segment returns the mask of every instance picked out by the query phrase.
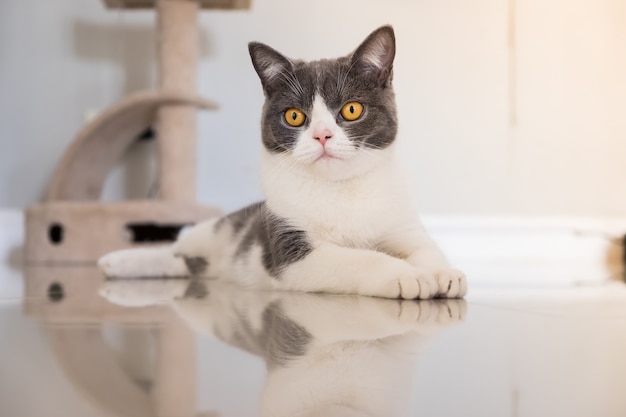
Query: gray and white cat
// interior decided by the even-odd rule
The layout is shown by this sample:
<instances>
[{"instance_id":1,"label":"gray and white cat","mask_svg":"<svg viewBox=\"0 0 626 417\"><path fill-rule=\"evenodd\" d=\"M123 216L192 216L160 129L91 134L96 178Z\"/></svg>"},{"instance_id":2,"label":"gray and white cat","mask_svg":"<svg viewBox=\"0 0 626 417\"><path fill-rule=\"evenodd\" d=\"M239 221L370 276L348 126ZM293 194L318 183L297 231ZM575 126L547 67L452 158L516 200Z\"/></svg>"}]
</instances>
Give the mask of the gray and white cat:
<instances>
[{"instance_id":1,"label":"gray and white cat","mask_svg":"<svg viewBox=\"0 0 626 417\"><path fill-rule=\"evenodd\" d=\"M451 268L442 253L426 233L415 212L404 176L393 155L397 129L397 119L391 72L395 53L395 34L389 25L372 32L353 53L342 58L309 62L289 59L263 43L249 43L249 50L254 67L260 78L266 98L262 116L262 184L266 200L221 218L199 224L180 237L173 247L164 249L137 249L115 252L102 258L99 263L107 276L119 277L194 275L230 280L249 287L365 295L390 298L423 299L435 297L456 298L466 295L467 286L464 274Z\"/></svg>"}]
</instances>

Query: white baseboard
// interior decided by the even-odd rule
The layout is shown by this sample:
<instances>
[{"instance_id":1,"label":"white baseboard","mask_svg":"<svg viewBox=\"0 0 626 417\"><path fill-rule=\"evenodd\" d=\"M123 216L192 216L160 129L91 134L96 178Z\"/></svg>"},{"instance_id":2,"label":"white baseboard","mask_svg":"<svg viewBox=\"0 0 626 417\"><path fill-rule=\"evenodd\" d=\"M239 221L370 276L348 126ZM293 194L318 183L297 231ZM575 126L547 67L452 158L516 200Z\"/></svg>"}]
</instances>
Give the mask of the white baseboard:
<instances>
[{"instance_id":1,"label":"white baseboard","mask_svg":"<svg viewBox=\"0 0 626 417\"><path fill-rule=\"evenodd\" d=\"M456 267L464 270L469 277L471 287L558 287L580 285L599 285L611 278L622 279L621 247L611 242L610 237L620 237L626 233L626 219L552 218L424 216L422 222ZM19 210L0 210L0 296L21 296L21 275L14 260L24 242L23 227L23 214ZM13 261L9 263L9 257L13 257Z\"/></svg>"},{"instance_id":2,"label":"white baseboard","mask_svg":"<svg viewBox=\"0 0 626 417\"><path fill-rule=\"evenodd\" d=\"M626 233L626 219L610 219L545 217L537 218L505 217L471 217L425 216L423 220L426 228L448 256L453 264L466 272L473 284L487 287L512 286L535 287L546 287L578 285L595 285L604 283L608 280L622 280L623 273L621 237Z\"/></svg>"}]
</instances>

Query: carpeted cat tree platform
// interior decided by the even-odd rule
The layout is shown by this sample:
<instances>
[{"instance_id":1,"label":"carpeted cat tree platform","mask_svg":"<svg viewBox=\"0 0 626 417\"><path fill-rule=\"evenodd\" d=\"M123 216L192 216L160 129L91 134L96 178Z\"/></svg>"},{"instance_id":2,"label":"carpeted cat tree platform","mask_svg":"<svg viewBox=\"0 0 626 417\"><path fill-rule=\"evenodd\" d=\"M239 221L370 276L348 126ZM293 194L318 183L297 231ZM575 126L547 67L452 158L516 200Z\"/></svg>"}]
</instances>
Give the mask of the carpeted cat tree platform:
<instances>
[{"instance_id":1,"label":"carpeted cat tree platform","mask_svg":"<svg viewBox=\"0 0 626 417\"><path fill-rule=\"evenodd\" d=\"M25 218L26 234L25 259L28 264L94 264L99 257L112 250L141 246L163 244L173 241L181 227L218 215L218 208L199 206L195 201L196 189L196 114L198 110L217 109L217 104L196 95L197 36L197 17L200 9L248 9L252 0L102 0L109 9L156 9L158 30L157 48L160 83L158 90L135 93L114 104L79 132L64 154L53 175L43 203L27 208ZM158 176L160 199L106 203L99 201L106 177L120 158L142 133L156 125L159 169Z\"/></svg>"}]
</instances>

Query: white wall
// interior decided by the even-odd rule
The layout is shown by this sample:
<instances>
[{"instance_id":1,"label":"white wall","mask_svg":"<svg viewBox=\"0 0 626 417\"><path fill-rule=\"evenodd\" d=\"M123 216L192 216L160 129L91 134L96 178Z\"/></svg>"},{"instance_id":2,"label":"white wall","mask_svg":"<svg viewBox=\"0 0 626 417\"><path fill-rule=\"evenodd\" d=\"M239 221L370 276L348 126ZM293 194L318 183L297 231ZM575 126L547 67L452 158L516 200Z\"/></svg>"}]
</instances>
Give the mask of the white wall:
<instances>
[{"instance_id":1,"label":"white wall","mask_svg":"<svg viewBox=\"0 0 626 417\"><path fill-rule=\"evenodd\" d=\"M374 27L391 22L397 30L398 45L395 78L400 120L401 159L409 165L422 211L435 214L620 216L626 214L626 195L620 186L626 177L626 75L626 4L621 0L393 0L382 2L371 0L320 0L308 2L254 0L251 12L212 12L202 15L202 55L199 85L201 93L222 103L221 111L200 116L199 161L199 199L232 209L260 197L257 179L261 90L246 53L248 40L265 41L290 56L311 59L349 53ZM38 199L55 164L88 110L102 108L126 92L152 86L154 61L151 12L118 13L106 11L98 0L57 0L53 6L46 0L4 0L0 4L0 206L22 207ZM117 170L107 185L106 198L145 195L151 182L149 160L136 150L130 161ZM511 14L516 25L512 35L510 26ZM513 104L516 120L511 118Z\"/></svg>"}]
</instances>

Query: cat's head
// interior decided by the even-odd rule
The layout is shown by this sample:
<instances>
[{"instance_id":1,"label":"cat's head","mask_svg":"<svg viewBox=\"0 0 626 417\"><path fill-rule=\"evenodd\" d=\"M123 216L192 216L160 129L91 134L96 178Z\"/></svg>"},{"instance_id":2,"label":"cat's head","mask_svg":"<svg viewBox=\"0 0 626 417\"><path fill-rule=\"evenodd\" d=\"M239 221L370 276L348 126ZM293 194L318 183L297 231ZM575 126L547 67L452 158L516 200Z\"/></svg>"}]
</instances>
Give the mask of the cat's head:
<instances>
[{"instance_id":1,"label":"cat's head","mask_svg":"<svg viewBox=\"0 0 626 417\"><path fill-rule=\"evenodd\" d=\"M297 169L331 179L342 179L363 173L379 164L395 139L397 131L397 120L394 95L391 83L393 62L395 54L395 36L391 26L383 26L370 34L354 52L345 57L309 62L289 59L267 45L254 42L248 45L254 67L260 78L266 98L262 118L262 137L264 146L270 156L288 160L282 162L291 169Z\"/></svg>"}]
</instances>

